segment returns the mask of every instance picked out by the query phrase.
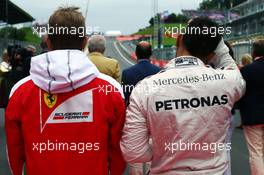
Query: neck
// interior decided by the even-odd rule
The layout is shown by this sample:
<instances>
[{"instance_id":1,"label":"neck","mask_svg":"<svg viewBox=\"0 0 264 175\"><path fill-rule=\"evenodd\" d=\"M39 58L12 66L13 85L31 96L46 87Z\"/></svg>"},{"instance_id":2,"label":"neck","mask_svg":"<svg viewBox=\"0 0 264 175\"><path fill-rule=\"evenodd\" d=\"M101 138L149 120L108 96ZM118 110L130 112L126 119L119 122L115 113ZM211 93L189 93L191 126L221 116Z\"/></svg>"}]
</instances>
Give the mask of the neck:
<instances>
[{"instance_id":1,"label":"neck","mask_svg":"<svg viewBox=\"0 0 264 175\"><path fill-rule=\"evenodd\" d=\"M193 56L187 52L182 52L184 53L178 53L177 52L176 57L187 56Z\"/></svg>"},{"instance_id":2,"label":"neck","mask_svg":"<svg viewBox=\"0 0 264 175\"><path fill-rule=\"evenodd\" d=\"M177 49L176 56L176 57L185 56L192 56L186 49L181 48Z\"/></svg>"}]
</instances>

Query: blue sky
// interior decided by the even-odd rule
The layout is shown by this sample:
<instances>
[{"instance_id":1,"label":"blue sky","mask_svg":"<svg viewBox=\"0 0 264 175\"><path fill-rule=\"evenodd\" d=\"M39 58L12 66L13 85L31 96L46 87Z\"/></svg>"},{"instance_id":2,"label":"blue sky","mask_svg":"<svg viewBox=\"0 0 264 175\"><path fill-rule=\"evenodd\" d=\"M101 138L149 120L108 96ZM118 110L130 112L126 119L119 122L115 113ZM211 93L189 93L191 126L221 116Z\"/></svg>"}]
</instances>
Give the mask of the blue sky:
<instances>
[{"instance_id":1,"label":"blue sky","mask_svg":"<svg viewBox=\"0 0 264 175\"><path fill-rule=\"evenodd\" d=\"M144 27L148 25L148 21L153 13L153 11L151 8L152 0L90 0L89 11L88 9L87 25L94 27L99 27L102 31L113 30L119 30L123 32L121 33L128 34L133 33ZM11 0L16 4L22 8L35 18L38 21L42 22L46 22L51 14L56 9L60 6L67 5L73 5L81 7L81 10L84 14L86 9L87 4L87 0ZM181 9L196 9L202 0L159 0L159 11L167 10L170 12L175 12L177 13L181 11Z\"/></svg>"}]
</instances>

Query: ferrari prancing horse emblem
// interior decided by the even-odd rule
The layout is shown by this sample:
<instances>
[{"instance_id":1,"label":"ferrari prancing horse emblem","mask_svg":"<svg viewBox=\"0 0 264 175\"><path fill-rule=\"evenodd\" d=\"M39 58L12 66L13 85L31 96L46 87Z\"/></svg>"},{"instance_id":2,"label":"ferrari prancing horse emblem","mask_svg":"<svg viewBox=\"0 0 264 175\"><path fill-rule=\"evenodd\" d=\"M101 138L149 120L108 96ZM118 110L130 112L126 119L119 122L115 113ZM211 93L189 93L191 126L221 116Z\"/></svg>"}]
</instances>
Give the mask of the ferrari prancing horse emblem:
<instances>
[{"instance_id":1,"label":"ferrari prancing horse emblem","mask_svg":"<svg viewBox=\"0 0 264 175\"><path fill-rule=\"evenodd\" d=\"M56 105L57 99L57 95L50 94L48 93L44 93L44 101L46 105L50 108L54 107L55 103Z\"/></svg>"}]
</instances>

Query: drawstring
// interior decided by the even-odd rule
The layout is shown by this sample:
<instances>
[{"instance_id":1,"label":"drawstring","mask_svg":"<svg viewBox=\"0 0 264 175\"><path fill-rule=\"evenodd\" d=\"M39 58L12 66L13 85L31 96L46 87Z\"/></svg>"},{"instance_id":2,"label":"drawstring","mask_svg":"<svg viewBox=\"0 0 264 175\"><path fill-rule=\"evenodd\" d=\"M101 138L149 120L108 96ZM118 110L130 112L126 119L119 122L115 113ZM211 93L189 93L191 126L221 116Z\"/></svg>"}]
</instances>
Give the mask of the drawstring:
<instances>
[{"instance_id":1,"label":"drawstring","mask_svg":"<svg viewBox=\"0 0 264 175\"><path fill-rule=\"evenodd\" d=\"M56 80L54 76L53 78L50 73L50 67L49 69L50 63L49 57L47 52L46 56L47 66L47 71L50 78L51 78L53 79L49 81L49 83L48 92L51 93L51 85L52 81L55 81Z\"/></svg>"},{"instance_id":2,"label":"drawstring","mask_svg":"<svg viewBox=\"0 0 264 175\"><path fill-rule=\"evenodd\" d=\"M39 87L39 104L40 118L40 133L42 133L43 129L42 115L42 101L41 90Z\"/></svg>"},{"instance_id":3,"label":"drawstring","mask_svg":"<svg viewBox=\"0 0 264 175\"><path fill-rule=\"evenodd\" d=\"M68 78L70 81L72 89L74 90L72 78L71 80L71 74L70 61L70 52L68 49L68 62L67 62L69 74L68 72Z\"/></svg>"}]
</instances>

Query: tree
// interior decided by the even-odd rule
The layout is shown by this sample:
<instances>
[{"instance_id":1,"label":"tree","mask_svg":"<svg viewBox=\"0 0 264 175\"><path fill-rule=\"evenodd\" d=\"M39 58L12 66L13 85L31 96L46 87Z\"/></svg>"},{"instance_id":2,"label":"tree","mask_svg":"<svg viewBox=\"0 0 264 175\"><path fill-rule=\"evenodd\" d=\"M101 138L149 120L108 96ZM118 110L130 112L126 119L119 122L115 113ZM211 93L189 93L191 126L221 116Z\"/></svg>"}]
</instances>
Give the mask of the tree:
<instances>
[{"instance_id":1,"label":"tree","mask_svg":"<svg viewBox=\"0 0 264 175\"><path fill-rule=\"evenodd\" d=\"M177 20L177 15L174 13L170 13L172 14L168 15L167 19L164 20L165 23L175 23Z\"/></svg>"},{"instance_id":2,"label":"tree","mask_svg":"<svg viewBox=\"0 0 264 175\"><path fill-rule=\"evenodd\" d=\"M218 7L218 1L220 0L203 0L200 4L199 6L199 10L208 10L217 9Z\"/></svg>"},{"instance_id":3,"label":"tree","mask_svg":"<svg viewBox=\"0 0 264 175\"><path fill-rule=\"evenodd\" d=\"M152 17L149 21L150 26L153 26L154 24L154 18Z\"/></svg>"},{"instance_id":4,"label":"tree","mask_svg":"<svg viewBox=\"0 0 264 175\"><path fill-rule=\"evenodd\" d=\"M24 39L26 35L26 33L21 30L18 29L13 27L4 27L6 28L2 28L0 31L0 36L1 38L5 38L6 35L8 37L6 38L20 40L24 40Z\"/></svg>"},{"instance_id":5,"label":"tree","mask_svg":"<svg viewBox=\"0 0 264 175\"><path fill-rule=\"evenodd\" d=\"M175 13L171 13L164 21L164 23L186 23L188 19L187 18L187 17L181 14L177 14L177 16ZM149 23L152 27L154 24L154 19L153 17L149 20Z\"/></svg>"},{"instance_id":6,"label":"tree","mask_svg":"<svg viewBox=\"0 0 264 175\"><path fill-rule=\"evenodd\" d=\"M6 38L11 39L23 41L28 41L36 43L38 43L40 42L40 38L35 34L33 34L33 31L31 27L26 27L18 29L14 27L5 27L1 29L0 30L0 38L3 38L8 37Z\"/></svg>"}]
</instances>

